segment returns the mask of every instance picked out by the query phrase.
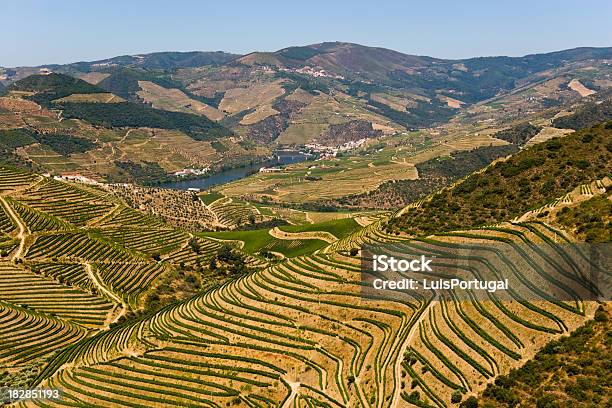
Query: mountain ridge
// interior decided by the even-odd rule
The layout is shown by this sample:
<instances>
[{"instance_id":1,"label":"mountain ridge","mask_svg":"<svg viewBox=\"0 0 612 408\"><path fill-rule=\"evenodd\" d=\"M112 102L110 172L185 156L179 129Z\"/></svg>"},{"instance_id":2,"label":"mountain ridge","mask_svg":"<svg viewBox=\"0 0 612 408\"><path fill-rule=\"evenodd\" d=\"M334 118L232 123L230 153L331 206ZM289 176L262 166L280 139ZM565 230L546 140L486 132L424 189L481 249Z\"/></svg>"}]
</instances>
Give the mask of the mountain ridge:
<instances>
[{"instance_id":1,"label":"mountain ridge","mask_svg":"<svg viewBox=\"0 0 612 408\"><path fill-rule=\"evenodd\" d=\"M518 59L546 55L554 55L567 53L590 52L598 50L612 52L612 47L582 46L546 52L537 52L514 56L500 54L496 55L482 55L464 58L446 58L408 53L380 46L370 46L357 43L340 41L329 41L327 42L315 43L304 45L289 46L273 51L254 51L244 54L235 53L223 50L209 51L202 50L180 51L157 51L133 54L126 54L93 60L81 60L72 62L34 65L2 66L2 68L39 68L43 67L72 65L84 63L92 63L90 64L102 63L113 60L123 60L152 59L171 54L188 57L195 56L214 55L231 59L237 59L255 53L266 53L273 54L278 53L295 48L311 48L325 50L332 46L355 46L375 50L388 51L405 56L443 61L455 62L476 59L503 58ZM588 58L587 55L581 58Z\"/></svg>"}]
</instances>

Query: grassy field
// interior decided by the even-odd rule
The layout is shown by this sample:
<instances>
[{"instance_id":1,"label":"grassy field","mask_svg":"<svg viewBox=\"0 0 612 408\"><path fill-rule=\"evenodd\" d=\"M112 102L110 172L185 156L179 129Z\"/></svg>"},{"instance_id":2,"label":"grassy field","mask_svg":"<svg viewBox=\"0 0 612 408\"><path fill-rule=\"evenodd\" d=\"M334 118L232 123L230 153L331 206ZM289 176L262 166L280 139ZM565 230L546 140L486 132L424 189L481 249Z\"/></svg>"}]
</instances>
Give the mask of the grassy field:
<instances>
[{"instance_id":1,"label":"grassy field","mask_svg":"<svg viewBox=\"0 0 612 408\"><path fill-rule=\"evenodd\" d=\"M225 196L217 192L210 192L208 193L200 194L199 196L201 200L204 204L208 205L219 199L223 198Z\"/></svg>"},{"instance_id":2,"label":"grassy field","mask_svg":"<svg viewBox=\"0 0 612 408\"><path fill-rule=\"evenodd\" d=\"M308 224L288 226L283 226L279 227L280 230L293 233L306 232L323 231L328 232L340 239L344 238L354 232L358 229L361 228L353 218L346 218L344 219L333 220L325 222L313 224Z\"/></svg>"},{"instance_id":3,"label":"grassy field","mask_svg":"<svg viewBox=\"0 0 612 408\"><path fill-rule=\"evenodd\" d=\"M94 94L74 94L54 100L53 102L60 103L64 102L91 103L116 103L125 102L125 100L118 96L111 93L98 93Z\"/></svg>"},{"instance_id":4,"label":"grassy field","mask_svg":"<svg viewBox=\"0 0 612 408\"><path fill-rule=\"evenodd\" d=\"M260 229L262 230L240 231L231 231L209 232L199 234L204 237L230 241L239 241L243 242L242 250L248 253L253 254L263 250L278 252L287 257L295 257L305 255L313 252L324 247L327 243L323 241L310 239L308 240L283 240L272 237L269 233L269 229Z\"/></svg>"}]
</instances>

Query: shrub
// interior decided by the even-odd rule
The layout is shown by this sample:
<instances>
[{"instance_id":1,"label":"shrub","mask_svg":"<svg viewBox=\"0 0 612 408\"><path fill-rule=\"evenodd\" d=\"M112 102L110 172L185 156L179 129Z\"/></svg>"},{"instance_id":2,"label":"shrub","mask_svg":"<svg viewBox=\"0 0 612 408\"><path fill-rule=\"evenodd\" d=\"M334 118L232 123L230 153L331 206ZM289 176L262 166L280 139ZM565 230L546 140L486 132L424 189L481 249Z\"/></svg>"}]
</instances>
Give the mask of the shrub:
<instances>
[{"instance_id":1,"label":"shrub","mask_svg":"<svg viewBox=\"0 0 612 408\"><path fill-rule=\"evenodd\" d=\"M462 398L462 394L460 390L455 390L452 394L451 399L451 403L455 403L456 404L461 402Z\"/></svg>"},{"instance_id":2,"label":"shrub","mask_svg":"<svg viewBox=\"0 0 612 408\"><path fill-rule=\"evenodd\" d=\"M478 408L478 401L475 396L471 396L468 398L460 404L460 408Z\"/></svg>"}]
</instances>

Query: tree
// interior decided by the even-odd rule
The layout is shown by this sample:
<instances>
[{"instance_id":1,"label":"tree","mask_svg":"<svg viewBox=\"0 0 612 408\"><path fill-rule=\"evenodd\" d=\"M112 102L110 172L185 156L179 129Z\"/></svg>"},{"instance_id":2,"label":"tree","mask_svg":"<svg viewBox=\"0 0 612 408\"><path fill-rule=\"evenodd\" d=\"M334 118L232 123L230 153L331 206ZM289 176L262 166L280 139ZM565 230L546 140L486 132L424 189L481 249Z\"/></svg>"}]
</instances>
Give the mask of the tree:
<instances>
[{"instance_id":1,"label":"tree","mask_svg":"<svg viewBox=\"0 0 612 408\"><path fill-rule=\"evenodd\" d=\"M408 397L408 401L411 402L418 402L420 399L420 395L418 391L412 391Z\"/></svg>"},{"instance_id":2,"label":"tree","mask_svg":"<svg viewBox=\"0 0 612 408\"><path fill-rule=\"evenodd\" d=\"M200 254L200 246L196 239L195 238L191 238L189 241L189 245L193 251L197 254Z\"/></svg>"},{"instance_id":3,"label":"tree","mask_svg":"<svg viewBox=\"0 0 612 408\"><path fill-rule=\"evenodd\" d=\"M470 396L470 397L460 404L460 408L478 408L478 401L475 396Z\"/></svg>"},{"instance_id":4,"label":"tree","mask_svg":"<svg viewBox=\"0 0 612 408\"><path fill-rule=\"evenodd\" d=\"M462 394L460 390L455 390L452 394L451 399L451 403L452 403L456 404L461 402L462 398Z\"/></svg>"},{"instance_id":5,"label":"tree","mask_svg":"<svg viewBox=\"0 0 612 408\"><path fill-rule=\"evenodd\" d=\"M410 365L412 366L413 365L416 363L417 359L412 351L413 350L409 350L405 352L404 357L404 362L406 362Z\"/></svg>"}]
</instances>

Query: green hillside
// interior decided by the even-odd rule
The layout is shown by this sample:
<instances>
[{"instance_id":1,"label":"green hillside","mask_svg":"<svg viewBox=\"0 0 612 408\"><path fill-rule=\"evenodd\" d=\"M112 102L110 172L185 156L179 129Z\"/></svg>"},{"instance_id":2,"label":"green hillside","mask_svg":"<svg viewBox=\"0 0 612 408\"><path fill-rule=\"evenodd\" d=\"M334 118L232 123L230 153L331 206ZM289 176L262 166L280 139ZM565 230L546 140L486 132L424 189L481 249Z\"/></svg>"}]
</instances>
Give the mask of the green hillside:
<instances>
[{"instance_id":1,"label":"green hillside","mask_svg":"<svg viewBox=\"0 0 612 408\"><path fill-rule=\"evenodd\" d=\"M231 135L231 131L203 116L179 112L174 112L151 108L147 106L129 102L110 104L88 103L65 103L60 105L66 118L74 118L83 119L93 124L108 127L146 127L181 130L195 140L210 140Z\"/></svg>"},{"instance_id":2,"label":"green hillside","mask_svg":"<svg viewBox=\"0 0 612 408\"><path fill-rule=\"evenodd\" d=\"M37 133L25 128L16 128L18 129L0 130L0 146L8 149L12 149L36 143L40 143L49 147L56 152L64 156L68 156L74 153L82 153L94 148L98 145L89 139L82 137L65 134L58 134L54 133L42 134Z\"/></svg>"},{"instance_id":3,"label":"green hillside","mask_svg":"<svg viewBox=\"0 0 612 408\"><path fill-rule=\"evenodd\" d=\"M166 88L178 88L182 85L172 80L168 74L162 71L153 71L140 68L119 68L112 71L110 75L98 84L102 88L126 99L135 100L135 94L141 89L137 81L149 81Z\"/></svg>"},{"instance_id":4,"label":"green hillside","mask_svg":"<svg viewBox=\"0 0 612 408\"><path fill-rule=\"evenodd\" d=\"M558 118L553 121L553 125L558 128L568 128L577 130L592 126L598 123L612 119L612 98L599 103L590 103L580 108L574 113L570 115Z\"/></svg>"},{"instance_id":5,"label":"green hillside","mask_svg":"<svg viewBox=\"0 0 612 408\"><path fill-rule=\"evenodd\" d=\"M582 240L593 243L599 243L612 242L612 201L605 195L603 196L597 196L581 203L575 207L565 207L561 209L557 215L557 221L566 229L571 231Z\"/></svg>"},{"instance_id":6,"label":"green hillside","mask_svg":"<svg viewBox=\"0 0 612 408\"><path fill-rule=\"evenodd\" d=\"M13 129L0 130L0 147L8 149L13 149L31 144L37 142L32 133L32 132L27 129L23 128L17 128Z\"/></svg>"},{"instance_id":7,"label":"green hillside","mask_svg":"<svg viewBox=\"0 0 612 408\"><path fill-rule=\"evenodd\" d=\"M503 140L505 140L511 143L519 145L523 145L529 140L539 133L542 128L539 126L535 126L529 123L520 124L504 130L498 132L494 134L494 137Z\"/></svg>"},{"instance_id":8,"label":"green hillside","mask_svg":"<svg viewBox=\"0 0 612 408\"><path fill-rule=\"evenodd\" d=\"M375 208L394 208L401 207L418 200L458 179L482 168L498 158L507 156L514 153L519 149L515 144L497 146L487 146L466 151L454 152L450 156L436 157L416 165L419 176L417 180L395 180L384 182L374 190L352 195L335 200L334 203L341 206Z\"/></svg>"},{"instance_id":9,"label":"green hillside","mask_svg":"<svg viewBox=\"0 0 612 408\"><path fill-rule=\"evenodd\" d=\"M473 174L452 188L443 190L435 194L419 206L407 210L401 216L390 221L390 226L395 229L418 235L461 228L469 228L492 224L513 218L565 194L584 183L588 183L612 174L612 124L609 123L580 131L563 138L555 138L524 150L503 162L499 162L482 172Z\"/></svg>"},{"instance_id":10,"label":"green hillside","mask_svg":"<svg viewBox=\"0 0 612 408\"><path fill-rule=\"evenodd\" d=\"M239 55L219 51L207 52L198 51L182 52L168 51L170 52L158 52L136 55L125 55L97 61L68 64L68 67L83 72L90 72L98 68L99 65L106 65L117 66L121 68L125 67L151 69L158 70L170 70L180 68L196 67L226 63L239 56Z\"/></svg>"},{"instance_id":11,"label":"green hillside","mask_svg":"<svg viewBox=\"0 0 612 408\"><path fill-rule=\"evenodd\" d=\"M61 98L73 94L78 94L101 93L105 91L80 79L67 75L55 73L45 75L32 75L16 82L9 87L9 90L19 91L36 92L30 99L42 105L48 106L55 99Z\"/></svg>"}]
</instances>

